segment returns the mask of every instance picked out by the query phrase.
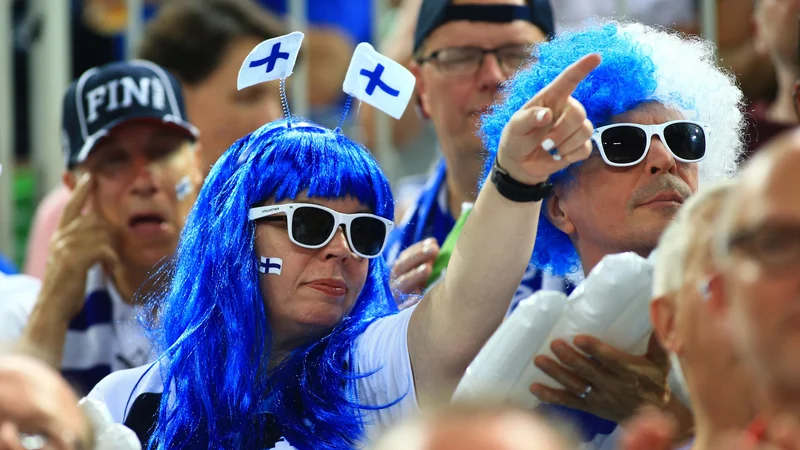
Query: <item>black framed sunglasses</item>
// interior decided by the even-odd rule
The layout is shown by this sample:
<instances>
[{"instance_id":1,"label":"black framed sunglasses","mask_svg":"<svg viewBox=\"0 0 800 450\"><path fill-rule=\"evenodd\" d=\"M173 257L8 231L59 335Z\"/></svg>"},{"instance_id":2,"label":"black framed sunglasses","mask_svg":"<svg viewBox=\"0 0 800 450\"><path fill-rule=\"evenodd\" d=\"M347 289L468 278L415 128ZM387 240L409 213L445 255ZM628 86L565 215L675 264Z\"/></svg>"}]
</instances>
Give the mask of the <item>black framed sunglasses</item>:
<instances>
[{"instance_id":1,"label":"black framed sunglasses","mask_svg":"<svg viewBox=\"0 0 800 450\"><path fill-rule=\"evenodd\" d=\"M285 215L289 237L294 244L304 248L315 249L323 247L332 240L338 228L344 224L346 238L352 252L361 257L369 259L379 257L386 245L388 237L395 225L392 221L373 214L365 213L345 214L323 206L309 203L290 203L285 204L254 207L249 210L249 219L253 221L277 215Z\"/></svg>"},{"instance_id":2,"label":"black framed sunglasses","mask_svg":"<svg viewBox=\"0 0 800 450\"><path fill-rule=\"evenodd\" d=\"M441 72L450 75L466 75L474 73L483 65L484 58L488 54L494 54L502 70L507 74L514 73L531 55L531 44L509 44L491 49L486 49L474 46L454 47L443 48L432 52L428 56L417 58L417 63L421 65L427 62L433 62Z\"/></svg>"},{"instance_id":3,"label":"black framed sunglasses","mask_svg":"<svg viewBox=\"0 0 800 450\"><path fill-rule=\"evenodd\" d=\"M618 123L605 126L595 129L592 138L606 164L617 167L627 167L636 165L645 159L650 148L652 136L656 135L678 161L689 163L695 163L704 159L706 155L707 139L709 134L708 125L699 122L686 120L677 120L655 125L645 125L633 123Z\"/></svg>"}]
</instances>

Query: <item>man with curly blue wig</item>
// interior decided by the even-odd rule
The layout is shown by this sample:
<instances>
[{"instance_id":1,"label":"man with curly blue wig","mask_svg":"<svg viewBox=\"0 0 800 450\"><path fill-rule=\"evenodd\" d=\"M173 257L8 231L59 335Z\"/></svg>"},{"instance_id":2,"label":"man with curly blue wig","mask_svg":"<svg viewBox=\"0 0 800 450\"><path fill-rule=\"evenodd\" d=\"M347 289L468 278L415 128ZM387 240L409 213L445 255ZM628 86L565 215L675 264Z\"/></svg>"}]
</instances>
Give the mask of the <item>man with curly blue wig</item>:
<instances>
[{"instance_id":1,"label":"man with curly blue wig","mask_svg":"<svg viewBox=\"0 0 800 450\"><path fill-rule=\"evenodd\" d=\"M496 153L504 127L516 111L571 63L587 53L600 53L604 61L576 90L572 96L583 104L594 127L592 155L585 161L571 165L549 178L554 187L543 208L532 261L539 269L554 275L577 278L588 272L606 255L632 251L646 258L656 246L659 237L686 199L705 183L734 174L743 146L742 95L732 76L717 67L712 43L633 23L601 22L539 45L534 53L537 63L517 73L500 94L503 99L482 118L481 136L491 155ZM670 394L666 385L667 361L658 345L644 356L627 355L589 336L579 336L573 343L584 352L579 354L566 341L556 340L552 349L559 359L537 358L537 366L566 387L558 390L535 384L530 389L542 401L584 411L604 419L577 414L590 440L597 434L606 434L645 403L673 411L685 423L691 421L689 414ZM557 143L565 136L554 136L542 146L558 158ZM494 160L492 155L486 164L489 168Z\"/></svg>"}]
</instances>

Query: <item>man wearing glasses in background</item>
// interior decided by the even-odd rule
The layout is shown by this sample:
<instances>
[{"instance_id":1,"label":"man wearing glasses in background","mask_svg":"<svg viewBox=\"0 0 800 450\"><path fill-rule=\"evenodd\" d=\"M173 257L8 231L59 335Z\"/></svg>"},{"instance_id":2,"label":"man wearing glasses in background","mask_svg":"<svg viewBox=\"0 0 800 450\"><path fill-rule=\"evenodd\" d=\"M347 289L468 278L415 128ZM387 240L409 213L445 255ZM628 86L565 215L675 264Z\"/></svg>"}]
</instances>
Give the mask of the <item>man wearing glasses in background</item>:
<instances>
[{"instance_id":1,"label":"man wearing glasses in background","mask_svg":"<svg viewBox=\"0 0 800 450\"><path fill-rule=\"evenodd\" d=\"M479 118L493 102L499 85L508 79L530 55L532 45L545 40L554 33L552 10L548 0L422 0L414 37L414 57L410 69L416 75L419 112L423 117L432 121L443 157L413 206L408 210L387 244L387 262L394 266L393 275L396 297L422 291L431 275L433 262L439 252L439 248L461 214L462 203L474 201L478 191L478 179L483 170L484 152L481 141L477 134ZM522 283L532 289L518 294L524 297L541 287L541 279L530 269Z\"/></svg>"}]
</instances>

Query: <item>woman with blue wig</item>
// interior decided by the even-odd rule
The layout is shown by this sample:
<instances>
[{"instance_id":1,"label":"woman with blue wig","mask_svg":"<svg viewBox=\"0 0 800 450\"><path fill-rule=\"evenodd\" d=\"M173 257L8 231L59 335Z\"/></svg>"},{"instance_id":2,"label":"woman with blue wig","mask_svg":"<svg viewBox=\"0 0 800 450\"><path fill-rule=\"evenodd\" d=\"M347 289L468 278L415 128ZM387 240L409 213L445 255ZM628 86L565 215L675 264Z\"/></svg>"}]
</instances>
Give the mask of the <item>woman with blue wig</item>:
<instances>
[{"instance_id":1,"label":"woman with blue wig","mask_svg":"<svg viewBox=\"0 0 800 450\"><path fill-rule=\"evenodd\" d=\"M481 191L443 281L416 305L399 313L389 289L389 275L382 256L395 208L388 182L369 152L337 131L296 120L268 123L235 143L213 167L190 214L175 257L167 272L168 288L151 303L156 316L150 321L161 356L154 365L115 373L100 383L88 397L103 401L115 421L124 423L152 448L247 448L345 449L363 446L376 431L415 409L448 400L464 370L502 320L524 272L533 247L542 197L549 191L548 176L589 155L591 127L580 104L569 96L581 81L601 60L592 54L575 63L527 104L507 127L491 180ZM548 138L559 144L561 158L553 158L539 145Z\"/></svg>"}]
</instances>

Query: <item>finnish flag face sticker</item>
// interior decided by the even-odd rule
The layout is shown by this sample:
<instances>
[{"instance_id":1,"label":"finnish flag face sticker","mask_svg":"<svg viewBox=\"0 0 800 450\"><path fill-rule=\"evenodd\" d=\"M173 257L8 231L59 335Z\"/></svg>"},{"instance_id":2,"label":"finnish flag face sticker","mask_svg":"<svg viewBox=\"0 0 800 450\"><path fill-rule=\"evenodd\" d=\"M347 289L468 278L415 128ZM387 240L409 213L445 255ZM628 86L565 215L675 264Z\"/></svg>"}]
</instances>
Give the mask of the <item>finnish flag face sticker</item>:
<instances>
[{"instance_id":1,"label":"finnish flag face sticker","mask_svg":"<svg viewBox=\"0 0 800 450\"><path fill-rule=\"evenodd\" d=\"M286 35L264 41L254 48L247 57L241 67L238 75L237 86L238 90L260 83L285 78L291 75L304 37L303 33L293 32Z\"/></svg>"},{"instance_id":2,"label":"finnish flag face sticker","mask_svg":"<svg viewBox=\"0 0 800 450\"><path fill-rule=\"evenodd\" d=\"M356 48L346 75L343 87L344 92L383 111L396 119L400 119L412 95L416 81L414 75L400 64L389 58L380 54L369 43L360 43Z\"/></svg>"},{"instance_id":3,"label":"finnish flag face sticker","mask_svg":"<svg viewBox=\"0 0 800 450\"><path fill-rule=\"evenodd\" d=\"M280 275L282 270L282 258L269 258L261 256L259 264L259 272L263 274L273 274Z\"/></svg>"}]
</instances>

